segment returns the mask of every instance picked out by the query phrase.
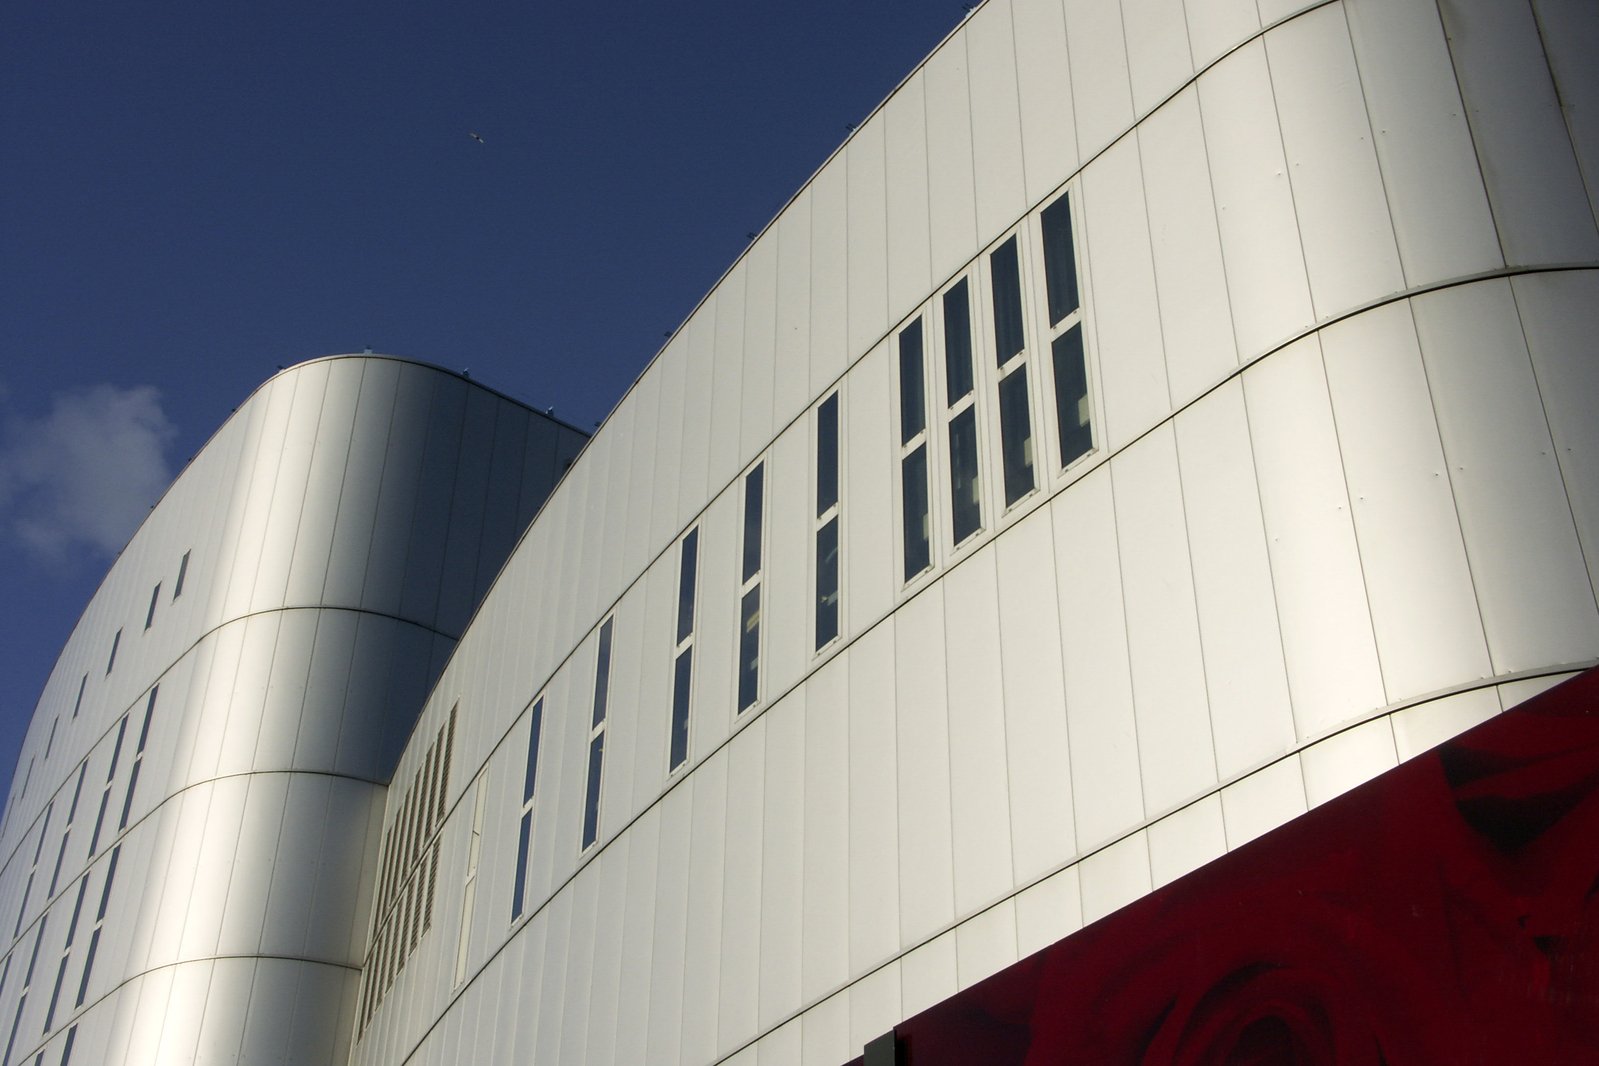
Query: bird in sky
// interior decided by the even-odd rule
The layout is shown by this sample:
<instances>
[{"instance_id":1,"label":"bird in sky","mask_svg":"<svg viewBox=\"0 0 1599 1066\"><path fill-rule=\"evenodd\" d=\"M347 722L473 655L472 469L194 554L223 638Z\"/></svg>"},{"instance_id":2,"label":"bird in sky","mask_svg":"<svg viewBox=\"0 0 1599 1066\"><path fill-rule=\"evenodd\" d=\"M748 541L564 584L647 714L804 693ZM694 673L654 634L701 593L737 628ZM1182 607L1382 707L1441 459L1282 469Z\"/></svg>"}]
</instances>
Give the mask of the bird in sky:
<instances>
[{"instance_id":1,"label":"bird in sky","mask_svg":"<svg viewBox=\"0 0 1599 1066\"><path fill-rule=\"evenodd\" d=\"M472 139L481 144L486 144L485 139L480 134L475 131L469 131L469 135Z\"/></svg>"}]
</instances>

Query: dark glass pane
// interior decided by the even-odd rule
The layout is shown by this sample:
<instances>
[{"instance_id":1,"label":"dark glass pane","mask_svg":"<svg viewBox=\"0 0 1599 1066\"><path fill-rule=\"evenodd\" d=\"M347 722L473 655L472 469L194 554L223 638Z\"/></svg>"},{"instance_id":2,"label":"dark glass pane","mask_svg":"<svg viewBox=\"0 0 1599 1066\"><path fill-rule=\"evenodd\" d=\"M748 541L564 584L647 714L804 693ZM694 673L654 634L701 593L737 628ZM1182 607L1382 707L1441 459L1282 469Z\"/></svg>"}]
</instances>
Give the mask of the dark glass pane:
<instances>
[{"instance_id":1,"label":"dark glass pane","mask_svg":"<svg viewBox=\"0 0 1599 1066\"><path fill-rule=\"evenodd\" d=\"M951 494L952 498L952 527L954 542L958 544L981 527L980 482L977 435L974 408L969 407L950 421L949 429Z\"/></svg>"},{"instance_id":2,"label":"dark glass pane","mask_svg":"<svg viewBox=\"0 0 1599 1066\"><path fill-rule=\"evenodd\" d=\"M529 851L531 824L531 811L523 814L520 821L513 891L512 912L511 916L513 921L521 915L523 907Z\"/></svg>"},{"instance_id":3,"label":"dark glass pane","mask_svg":"<svg viewBox=\"0 0 1599 1066\"><path fill-rule=\"evenodd\" d=\"M904 578L908 580L930 566L930 541L927 460L926 445L922 444L902 461L902 504L904 539Z\"/></svg>"},{"instance_id":4,"label":"dark glass pane","mask_svg":"<svg viewBox=\"0 0 1599 1066\"><path fill-rule=\"evenodd\" d=\"M924 430L926 422L923 346L921 321L918 317L899 336L901 443L907 443Z\"/></svg>"},{"instance_id":5,"label":"dark glass pane","mask_svg":"<svg viewBox=\"0 0 1599 1066\"><path fill-rule=\"evenodd\" d=\"M186 551L180 561L180 566L176 580L172 598L175 600L181 596L186 578L187 569L191 553Z\"/></svg>"},{"instance_id":6,"label":"dark glass pane","mask_svg":"<svg viewBox=\"0 0 1599 1066\"><path fill-rule=\"evenodd\" d=\"M1041 221L1049 315L1052 326L1077 309L1079 303L1069 202L1067 196L1062 196L1042 212Z\"/></svg>"},{"instance_id":7,"label":"dark glass pane","mask_svg":"<svg viewBox=\"0 0 1599 1066\"><path fill-rule=\"evenodd\" d=\"M106 876L96 914L96 922L103 921L106 915L120 857L121 844L113 849L109 862Z\"/></svg>"},{"instance_id":8,"label":"dark glass pane","mask_svg":"<svg viewBox=\"0 0 1599 1066\"><path fill-rule=\"evenodd\" d=\"M603 759L604 733L602 733L592 739L590 749L581 848L586 849L597 840L598 819Z\"/></svg>"},{"instance_id":9,"label":"dark glass pane","mask_svg":"<svg viewBox=\"0 0 1599 1066\"><path fill-rule=\"evenodd\" d=\"M1001 381L999 388L1001 443L1006 507L1034 489L1033 446L1027 390L1026 369L1024 364Z\"/></svg>"},{"instance_id":10,"label":"dark glass pane","mask_svg":"<svg viewBox=\"0 0 1599 1066\"><path fill-rule=\"evenodd\" d=\"M680 644L690 636L693 631L697 561L697 528L687 534L681 543L679 596L676 642Z\"/></svg>"},{"instance_id":11,"label":"dark glass pane","mask_svg":"<svg viewBox=\"0 0 1599 1066\"><path fill-rule=\"evenodd\" d=\"M597 727L605 720L608 695L608 684L611 648L612 619L607 619L601 627L598 642L595 691L591 727Z\"/></svg>"},{"instance_id":12,"label":"dark glass pane","mask_svg":"<svg viewBox=\"0 0 1599 1066\"><path fill-rule=\"evenodd\" d=\"M1065 467L1092 449L1092 439L1081 326L1074 326L1054 340L1052 347L1057 416L1060 435L1061 466Z\"/></svg>"},{"instance_id":13,"label":"dark glass pane","mask_svg":"<svg viewBox=\"0 0 1599 1066\"><path fill-rule=\"evenodd\" d=\"M970 308L967 280L963 279L944 294L943 301L944 323L944 354L946 381L946 403L952 405L973 390Z\"/></svg>"},{"instance_id":14,"label":"dark glass pane","mask_svg":"<svg viewBox=\"0 0 1599 1066\"><path fill-rule=\"evenodd\" d=\"M1025 348L1017 242L1014 236L991 255L991 284L993 297L995 353L998 364L1002 365Z\"/></svg>"},{"instance_id":15,"label":"dark glass pane","mask_svg":"<svg viewBox=\"0 0 1599 1066\"><path fill-rule=\"evenodd\" d=\"M761 551L764 479L764 464L751 469L745 480L742 581L747 582L761 569Z\"/></svg>"},{"instance_id":16,"label":"dark glass pane","mask_svg":"<svg viewBox=\"0 0 1599 1066\"><path fill-rule=\"evenodd\" d=\"M823 514L838 501L838 393L833 393L818 407L817 422L817 518Z\"/></svg>"},{"instance_id":17,"label":"dark glass pane","mask_svg":"<svg viewBox=\"0 0 1599 1066\"><path fill-rule=\"evenodd\" d=\"M92 934L86 956L79 987L75 1001L75 1007L81 1007L84 1002L87 989L96 958L102 928L96 927Z\"/></svg>"},{"instance_id":18,"label":"dark glass pane","mask_svg":"<svg viewBox=\"0 0 1599 1066\"><path fill-rule=\"evenodd\" d=\"M119 831L127 827L132 804L142 765L142 759L134 762L118 825Z\"/></svg>"},{"instance_id":19,"label":"dark glass pane","mask_svg":"<svg viewBox=\"0 0 1599 1066\"><path fill-rule=\"evenodd\" d=\"M836 517L818 530L816 538L816 638L815 647L819 649L838 635L839 567L839 525Z\"/></svg>"},{"instance_id":20,"label":"dark glass pane","mask_svg":"<svg viewBox=\"0 0 1599 1066\"><path fill-rule=\"evenodd\" d=\"M154 686L148 696L146 710L144 715L136 750L137 753L142 753L145 749L151 724L151 720L156 703L159 686Z\"/></svg>"},{"instance_id":21,"label":"dark glass pane","mask_svg":"<svg viewBox=\"0 0 1599 1066\"><path fill-rule=\"evenodd\" d=\"M674 770L687 759L692 667L692 646L679 654L675 662L672 707L669 768Z\"/></svg>"},{"instance_id":22,"label":"dark glass pane","mask_svg":"<svg viewBox=\"0 0 1599 1066\"><path fill-rule=\"evenodd\" d=\"M527 753L524 784L524 805L532 799L535 791L539 748L541 736L543 703L542 698L534 704L531 714L530 731Z\"/></svg>"},{"instance_id":23,"label":"dark glass pane","mask_svg":"<svg viewBox=\"0 0 1599 1066\"><path fill-rule=\"evenodd\" d=\"M758 675L760 608L760 589L757 585L745 594L742 601L739 648L738 695L738 710L742 711L755 703L758 697Z\"/></svg>"}]
</instances>

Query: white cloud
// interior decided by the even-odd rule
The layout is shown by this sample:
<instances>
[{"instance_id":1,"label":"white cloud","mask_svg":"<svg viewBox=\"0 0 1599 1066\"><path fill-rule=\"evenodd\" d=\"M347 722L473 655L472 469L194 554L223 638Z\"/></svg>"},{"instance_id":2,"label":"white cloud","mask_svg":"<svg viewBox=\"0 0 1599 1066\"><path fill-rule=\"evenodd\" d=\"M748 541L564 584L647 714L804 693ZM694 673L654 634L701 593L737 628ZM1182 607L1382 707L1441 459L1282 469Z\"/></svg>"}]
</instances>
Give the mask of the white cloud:
<instances>
[{"instance_id":1,"label":"white cloud","mask_svg":"<svg viewBox=\"0 0 1599 1066\"><path fill-rule=\"evenodd\" d=\"M149 385L123 389L104 383L77 392L55 395L49 413L37 419L8 413L0 453L0 521L6 532L43 560L57 563L85 550L109 556L120 550L173 478L164 453L178 431L162 411L159 392Z\"/></svg>"}]
</instances>

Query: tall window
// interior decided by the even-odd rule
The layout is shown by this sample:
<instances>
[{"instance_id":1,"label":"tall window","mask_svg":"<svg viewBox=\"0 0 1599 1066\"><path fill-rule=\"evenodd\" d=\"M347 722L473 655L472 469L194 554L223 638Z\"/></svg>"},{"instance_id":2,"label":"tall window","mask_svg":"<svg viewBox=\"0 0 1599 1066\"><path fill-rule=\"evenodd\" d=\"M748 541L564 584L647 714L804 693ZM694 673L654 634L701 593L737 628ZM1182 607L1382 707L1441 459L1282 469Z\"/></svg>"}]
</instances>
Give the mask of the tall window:
<instances>
[{"instance_id":1,"label":"tall window","mask_svg":"<svg viewBox=\"0 0 1599 1066\"><path fill-rule=\"evenodd\" d=\"M1001 455L1005 505L1010 506L1032 491L1035 485L1033 436L1027 378L1028 349L1026 341L1017 236L1013 236L990 254L989 262L994 321L995 356L998 368L998 401Z\"/></svg>"},{"instance_id":2,"label":"tall window","mask_svg":"<svg viewBox=\"0 0 1599 1066\"><path fill-rule=\"evenodd\" d=\"M172 597L174 601L182 595L191 552L186 550L180 560L180 565L174 586Z\"/></svg>"},{"instance_id":3,"label":"tall window","mask_svg":"<svg viewBox=\"0 0 1599 1066\"><path fill-rule=\"evenodd\" d=\"M464 880L460 929L455 962L454 983L458 987L465 978L469 952L470 934L475 908L476 880L480 862L483 824L485 814L487 794L486 780L480 779L477 785L471 825L466 876ZM521 893L520 888L513 900L513 919L520 914ZM525 872L519 862L518 879L519 884ZM370 1007L365 1016L370 1017ZM369 962L369 971L374 966Z\"/></svg>"},{"instance_id":4,"label":"tall window","mask_svg":"<svg viewBox=\"0 0 1599 1066\"><path fill-rule=\"evenodd\" d=\"M1069 196L1063 195L1043 211L1040 215L1057 423L1059 430L1059 458L1062 469L1090 451L1093 447L1080 307Z\"/></svg>"},{"instance_id":5,"label":"tall window","mask_svg":"<svg viewBox=\"0 0 1599 1066\"><path fill-rule=\"evenodd\" d=\"M73 719L77 717L80 711L86 689L87 673L85 673L80 680L80 684L72 714Z\"/></svg>"},{"instance_id":6,"label":"tall window","mask_svg":"<svg viewBox=\"0 0 1599 1066\"><path fill-rule=\"evenodd\" d=\"M79 1008L84 1004L96 957L98 948L119 861L121 844L112 849L101 894L74 1006Z\"/></svg>"},{"instance_id":7,"label":"tall window","mask_svg":"<svg viewBox=\"0 0 1599 1066\"><path fill-rule=\"evenodd\" d=\"M152 688L147 701L147 705L138 739L133 763L118 826L119 831L127 826L142 765L142 760L150 729L158 691L158 686Z\"/></svg>"},{"instance_id":8,"label":"tall window","mask_svg":"<svg viewBox=\"0 0 1599 1066\"><path fill-rule=\"evenodd\" d=\"M46 808L31 864L13 932L13 940L19 935L27 909L30 896L53 810L53 800Z\"/></svg>"},{"instance_id":9,"label":"tall window","mask_svg":"<svg viewBox=\"0 0 1599 1066\"><path fill-rule=\"evenodd\" d=\"M534 703L530 715L530 729L524 777L524 788L519 827L512 905L512 920L519 918L524 911L526 886L531 840L531 823L536 785L544 699L541 695ZM476 835L473 842L474 850L479 846ZM471 867L475 872L475 859Z\"/></svg>"},{"instance_id":10,"label":"tall window","mask_svg":"<svg viewBox=\"0 0 1599 1066\"><path fill-rule=\"evenodd\" d=\"M105 673L109 675L113 669L123 629L119 628L114 635L113 642L108 657Z\"/></svg>"},{"instance_id":11,"label":"tall window","mask_svg":"<svg viewBox=\"0 0 1599 1066\"><path fill-rule=\"evenodd\" d=\"M971 303L968 281L963 278L942 297L946 418L950 460L951 518L953 542L958 546L982 526L981 479L978 455L978 434L972 346Z\"/></svg>"},{"instance_id":12,"label":"tall window","mask_svg":"<svg viewBox=\"0 0 1599 1066\"><path fill-rule=\"evenodd\" d=\"M697 544L698 528L689 531L681 542L678 611L674 657L669 753L669 770L675 770L687 760L693 664L693 647L697 574Z\"/></svg>"},{"instance_id":13,"label":"tall window","mask_svg":"<svg viewBox=\"0 0 1599 1066\"><path fill-rule=\"evenodd\" d=\"M899 399L903 562L903 579L907 581L931 566L931 537L929 504L925 364L922 319L917 318L900 333L898 343Z\"/></svg>"},{"instance_id":14,"label":"tall window","mask_svg":"<svg viewBox=\"0 0 1599 1066\"><path fill-rule=\"evenodd\" d=\"M154 587L148 605L146 618L144 622L144 629L149 630L152 626L159 600L161 585L159 582Z\"/></svg>"},{"instance_id":15,"label":"tall window","mask_svg":"<svg viewBox=\"0 0 1599 1066\"><path fill-rule=\"evenodd\" d=\"M127 727L127 717L125 713L119 721L111 759L103 789L95 824L91 837L88 854L91 859L96 854L121 751Z\"/></svg>"},{"instance_id":16,"label":"tall window","mask_svg":"<svg viewBox=\"0 0 1599 1066\"><path fill-rule=\"evenodd\" d=\"M596 664L596 674L582 833L581 849L586 850L596 842L598 833L603 765L604 738L608 697L613 618L607 618L600 628Z\"/></svg>"},{"instance_id":17,"label":"tall window","mask_svg":"<svg viewBox=\"0 0 1599 1066\"><path fill-rule=\"evenodd\" d=\"M737 711L742 712L759 699L759 669L763 518L764 496L764 464L759 463L745 476L740 600L740 621L738 654Z\"/></svg>"},{"instance_id":18,"label":"tall window","mask_svg":"<svg viewBox=\"0 0 1599 1066\"><path fill-rule=\"evenodd\" d=\"M816 488L815 573L816 587L815 610L815 648L819 650L839 634L840 533L839 522L839 394L835 392L824 400L816 412Z\"/></svg>"}]
</instances>

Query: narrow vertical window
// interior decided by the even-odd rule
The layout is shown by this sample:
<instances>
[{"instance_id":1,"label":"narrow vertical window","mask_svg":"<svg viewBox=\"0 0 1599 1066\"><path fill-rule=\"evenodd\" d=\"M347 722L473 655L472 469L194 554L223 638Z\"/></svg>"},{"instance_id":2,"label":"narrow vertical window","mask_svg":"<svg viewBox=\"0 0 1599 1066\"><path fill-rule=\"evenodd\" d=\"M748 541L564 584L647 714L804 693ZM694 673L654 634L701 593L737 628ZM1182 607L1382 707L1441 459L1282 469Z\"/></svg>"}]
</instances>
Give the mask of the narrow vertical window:
<instances>
[{"instance_id":1,"label":"narrow vertical window","mask_svg":"<svg viewBox=\"0 0 1599 1066\"><path fill-rule=\"evenodd\" d=\"M994 314L995 355L999 370L999 403L1000 445L1005 505L1009 507L1035 488L1033 453L1034 449L1027 380L1028 353L1025 334L1017 237L1013 235L989 256L990 277Z\"/></svg>"},{"instance_id":2,"label":"narrow vertical window","mask_svg":"<svg viewBox=\"0 0 1599 1066\"><path fill-rule=\"evenodd\" d=\"M28 875L25 884L25 888L13 932L13 940L19 935L27 909L46 835L48 831L53 807L53 800L46 808Z\"/></svg>"},{"instance_id":3,"label":"narrow vertical window","mask_svg":"<svg viewBox=\"0 0 1599 1066\"><path fill-rule=\"evenodd\" d=\"M818 406L816 423L817 457L817 520L815 536L815 648L819 650L838 636L839 630L839 395L836 391Z\"/></svg>"},{"instance_id":4,"label":"narrow vertical window","mask_svg":"<svg viewBox=\"0 0 1599 1066\"><path fill-rule=\"evenodd\" d=\"M951 533L953 543L958 546L982 527L981 482L978 449L977 407L972 356L969 285L965 278L945 293L942 299L947 433L950 462Z\"/></svg>"},{"instance_id":5,"label":"narrow vertical window","mask_svg":"<svg viewBox=\"0 0 1599 1066\"><path fill-rule=\"evenodd\" d=\"M105 671L106 675L109 675L113 669L123 629L119 628L114 635L113 642L110 651Z\"/></svg>"},{"instance_id":6,"label":"narrow vertical window","mask_svg":"<svg viewBox=\"0 0 1599 1066\"><path fill-rule=\"evenodd\" d=\"M121 845L112 850L92 932L76 997L74 1007L80 1007L84 1004L95 961L107 910L117 870Z\"/></svg>"},{"instance_id":7,"label":"narrow vertical window","mask_svg":"<svg viewBox=\"0 0 1599 1066\"><path fill-rule=\"evenodd\" d=\"M144 629L149 630L152 626L159 600L161 585L158 581L153 590L148 605L146 618L144 622Z\"/></svg>"},{"instance_id":8,"label":"narrow vertical window","mask_svg":"<svg viewBox=\"0 0 1599 1066\"><path fill-rule=\"evenodd\" d=\"M487 795L486 780L479 780L473 809L466 875L463 890L460 930L455 961L454 984L459 987L466 975L471 928L475 909L476 879L480 862L482 835Z\"/></svg>"},{"instance_id":9,"label":"narrow vertical window","mask_svg":"<svg viewBox=\"0 0 1599 1066\"><path fill-rule=\"evenodd\" d=\"M128 822L142 765L142 761L150 729L159 686L151 688L138 740L133 763L118 826L119 831L127 827Z\"/></svg>"},{"instance_id":10,"label":"narrow vertical window","mask_svg":"<svg viewBox=\"0 0 1599 1066\"><path fill-rule=\"evenodd\" d=\"M48 735L46 747L43 757L47 762L53 749L53 743L59 723L59 717L55 717L52 721L51 729Z\"/></svg>"},{"instance_id":11,"label":"narrow vertical window","mask_svg":"<svg viewBox=\"0 0 1599 1066\"><path fill-rule=\"evenodd\" d=\"M66 850L75 821L87 770L87 759L81 764L67 818L67 823L63 832L51 879L48 896L54 898Z\"/></svg>"},{"instance_id":12,"label":"narrow vertical window","mask_svg":"<svg viewBox=\"0 0 1599 1066\"><path fill-rule=\"evenodd\" d=\"M586 850L595 843L598 835L602 780L604 741L611 653L613 618L607 618L600 628L597 651L595 692L590 741L581 844L581 850Z\"/></svg>"},{"instance_id":13,"label":"narrow vertical window","mask_svg":"<svg viewBox=\"0 0 1599 1066\"><path fill-rule=\"evenodd\" d=\"M34 974L43 937L45 933L49 917L47 913L40 921L21 990L3 1058L0 1062L9 1064L23 1013L25 1009Z\"/></svg>"},{"instance_id":14,"label":"narrow vertical window","mask_svg":"<svg viewBox=\"0 0 1599 1066\"><path fill-rule=\"evenodd\" d=\"M174 601L182 595L190 558L190 551L185 551L181 559L178 573L174 585L172 597Z\"/></svg>"},{"instance_id":15,"label":"narrow vertical window","mask_svg":"<svg viewBox=\"0 0 1599 1066\"><path fill-rule=\"evenodd\" d=\"M740 592L737 699L737 709L740 713L756 703L759 697L759 667L764 489L764 464L757 464L744 478L743 548Z\"/></svg>"},{"instance_id":16,"label":"narrow vertical window","mask_svg":"<svg viewBox=\"0 0 1599 1066\"><path fill-rule=\"evenodd\" d=\"M80 684L72 714L72 718L76 718L80 712L86 688L87 676L86 672L80 680Z\"/></svg>"},{"instance_id":17,"label":"narrow vertical window","mask_svg":"<svg viewBox=\"0 0 1599 1066\"><path fill-rule=\"evenodd\" d=\"M928 478L925 367L922 320L918 317L899 336L898 348L903 578L907 582L931 566L931 540Z\"/></svg>"},{"instance_id":18,"label":"narrow vertical window","mask_svg":"<svg viewBox=\"0 0 1599 1066\"><path fill-rule=\"evenodd\" d=\"M1063 195L1041 213L1040 219L1051 341L1051 355L1059 445L1060 466L1064 468L1093 449L1086 366L1069 197Z\"/></svg>"},{"instance_id":19,"label":"narrow vertical window","mask_svg":"<svg viewBox=\"0 0 1599 1066\"><path fill-rule=\"evenodd\" d=\"M533 704L530 714L530 727L524 778L524 787L518 832L518 839L513 891L512 920L519 918L525 909L526 882L531 844L531 823L535 794L544 699L541 695Z\"/></svg>"},{"instance_id":20,"label":"narrow vertical window","mask_svg":"<svg viewBox=\"0 0 1599 1066\"><path fill-rule=\"evenodd\" d=\"M678 613L674 659L669 749L669 773L684 764L688 756L695 612L695 594L697 578L697 544L698 528L689 531L681 542Z\"/></svg>"},{"instance_id":21,"label":"narrow vertical window","mask_svg":"<svg viewBox=\"0 0 1599 1066\"><path fill-rule=\"evenodd\" d=\"M70 958L84 903L89 878L87 873L80 881L63 949L44 1022L43 1033L48 1034L53 1027L54 1019Z\"/></svg>"},{"instance_id":22,"label":"narrow vertical window","mask_svg":"<svg viewBox=\"0 0 1599 1066\"><path fill-rule=\"evenodd\" d=\"M121 751L127 727L127 717L125 713L119 721L111 759L103 789L95 824L91 837L88 854L90 859L96 854Z\"/></svg>"}]
</instances>

